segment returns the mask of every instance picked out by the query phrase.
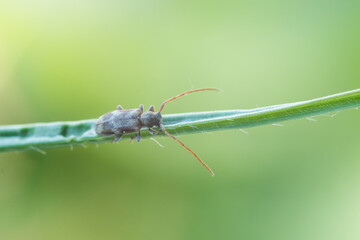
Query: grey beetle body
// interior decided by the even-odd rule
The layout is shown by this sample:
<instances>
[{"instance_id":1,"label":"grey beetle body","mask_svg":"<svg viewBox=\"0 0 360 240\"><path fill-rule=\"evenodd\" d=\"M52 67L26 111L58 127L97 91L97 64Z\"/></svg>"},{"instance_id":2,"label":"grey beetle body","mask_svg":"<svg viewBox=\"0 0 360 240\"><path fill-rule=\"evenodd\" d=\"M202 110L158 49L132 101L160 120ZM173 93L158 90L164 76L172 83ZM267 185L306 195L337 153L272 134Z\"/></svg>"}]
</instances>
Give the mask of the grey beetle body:
<instances>
[{"instance_id":1,"label":"grey beetle body","mask_svg":"<svg viewBox=\"0 0 360 240\"><path fill-rule=\"evenodd\" d=\"M200 91L211 90L219 91L218 89L210 88L201 88L203 89L192 90L182 93L163 102L161 105L159 112L155 112L154 106L152 104L147 111L143 112L143 104L137 109L132 109L124 110L121 106L117 106L117 110L107 113L103 115L98 118L95 124L95 131L99 136L115 137L113 142L120 140L123 134L137 132L136 137L137 142L140 142L141 136L141 127L147 127L151 135L158 133L153 130L154 126L158 127L162 132L172 138L180 144L186 149L194 155L202 165L206 167L210 173L214 176L212 170L193 152L175 137L166 131L166 130L162 123L162 117L161 113L166 103L167 103L186 94Z\"/></svg>"},{"instance_id":2,"label":"grey beetle body","mask_svg":"<svg viewBox=\"0 0 360 240\"><path fill-rule=\"evenodd\" d=\"M142 104L138 109L129 109L125 110L120 106L117 107L117 110L107 113L98 118L95 124L95 131L98 135L105 136L115 136L114 142L119 141L123 134L137 132L137 136L136 138L138 142L140 141L141 133L140 131L142 127L148 127L150 133L155 135L155 131L151 128L155 126L161 128L162 128L162 118L161 113L155 113L154 106L150 106L148 110L144 112Z\"/></svg>"}]
</instances>

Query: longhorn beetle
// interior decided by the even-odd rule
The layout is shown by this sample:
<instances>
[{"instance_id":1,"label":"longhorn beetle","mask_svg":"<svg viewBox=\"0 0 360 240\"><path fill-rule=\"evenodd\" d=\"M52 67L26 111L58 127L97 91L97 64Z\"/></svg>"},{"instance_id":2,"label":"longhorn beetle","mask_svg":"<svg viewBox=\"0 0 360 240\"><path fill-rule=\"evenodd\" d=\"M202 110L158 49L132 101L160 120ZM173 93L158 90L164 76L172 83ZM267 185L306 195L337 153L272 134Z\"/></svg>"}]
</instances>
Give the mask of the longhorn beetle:
<instances>
[{"instance_id":1,"label":"longhorn beetle","mask_svg":"<svg viewBox=\"0 0 360 240\"><path fill-rule=\"evenodd\" d=\"M162 117L161 113L166 103L185 95L190 93L210 90L219 91L219 89L211 88L203 88L201 89L191 90L180 94L165 101L161 104L159 112L155 112L155 108L152 104L148 110L144 112L144 108L142 104L140 105L138 109L124 109L119 105L117 106L117 110L107 113L103 115L98 118L95 124L95 131L98 135L112 137L110 136L115 136L113 142L120 140L123 134L128 133L137 132L136 139L139 143L141 136L141 128L146 126L151 134L157 134L152 127L157 126L162 132L170 137L176 141L180 144L187 150L194 155L203 166L214 176L213 171L192 151L174 136L167 132L162 122Z\"/></svg>"}]
</instances>

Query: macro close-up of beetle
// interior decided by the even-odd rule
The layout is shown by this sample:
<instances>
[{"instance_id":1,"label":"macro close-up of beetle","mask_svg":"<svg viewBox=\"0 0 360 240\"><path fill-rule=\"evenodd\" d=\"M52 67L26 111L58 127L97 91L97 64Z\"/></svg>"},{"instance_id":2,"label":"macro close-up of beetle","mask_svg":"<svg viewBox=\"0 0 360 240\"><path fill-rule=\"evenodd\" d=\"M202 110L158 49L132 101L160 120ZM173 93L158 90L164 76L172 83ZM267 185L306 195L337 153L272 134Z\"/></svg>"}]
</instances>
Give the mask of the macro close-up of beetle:
<instances>
[{"instance_id":1,"label":"macro close-up of beetle","mask_svg":"<svg viewBox=\"0 0 360 240\"><path fill-rule=\"evenodd\" d=\"M167 100L162 103L158 112L155 112L155 108L152 104L148 110L144 112L144 107L142 104L136 109L123 109L123 107L119 105L117 106L117 110L107 113L103 115L98 118L95 124L95 131L98 135L102 136L111 137L115 137L113 142L120 140L123 134L131 133L135 132L137 142L140 142L141 136L141 127L147 127L150 134L158 134L152 127L157 127L165 134L172 138L180 144L186 149L193 154L204 167L214 176L213 171L192 151L174 136L167 132L162 122L162 117L161 113L166 103L185 95L191 93L202 91L219 91L219 89L213 88L203 88L201 89L191 90L180 94Z\"/></svg>"}]
</instances>

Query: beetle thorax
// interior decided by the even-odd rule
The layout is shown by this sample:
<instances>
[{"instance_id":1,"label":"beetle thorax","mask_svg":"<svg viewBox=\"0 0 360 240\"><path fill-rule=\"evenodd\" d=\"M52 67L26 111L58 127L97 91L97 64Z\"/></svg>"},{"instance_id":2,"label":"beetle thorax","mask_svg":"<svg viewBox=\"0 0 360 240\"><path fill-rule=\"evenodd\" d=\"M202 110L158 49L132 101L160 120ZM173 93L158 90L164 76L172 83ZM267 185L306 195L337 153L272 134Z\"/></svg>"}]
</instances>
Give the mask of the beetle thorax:
<instances>
[{"instance_id":1,"label":"beetle thorax","mask_svg":"<svg viewBox=\"0 0 360 240\"><path fill-rule=\"evenodd\" d=\"M162 119L161 113L157 112L145 111L140 117L140 118L142 125L143 126L147 127L160 126Z\"/></svg>"}]
</instances>

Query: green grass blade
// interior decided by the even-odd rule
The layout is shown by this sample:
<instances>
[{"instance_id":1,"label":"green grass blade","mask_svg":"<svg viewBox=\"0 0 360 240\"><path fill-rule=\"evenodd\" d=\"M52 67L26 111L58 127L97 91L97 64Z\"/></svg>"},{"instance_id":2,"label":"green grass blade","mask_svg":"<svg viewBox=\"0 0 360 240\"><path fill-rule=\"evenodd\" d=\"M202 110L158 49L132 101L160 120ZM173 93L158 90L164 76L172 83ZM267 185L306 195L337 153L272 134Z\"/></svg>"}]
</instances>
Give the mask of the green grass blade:
<instances>
[{"instance_id":1,"label":"green grass blade","mask_svg":"<svg viewBox=\"0 0 360 240\"><path fill-rule=\"evenodd\" d=\"M274 123L282 121L308 117L355 107L360 106L360 89L350 91L341 93L311 100L299 102L277 105L245 110L232 110L205 112L173 114L163 115L163 121L166 128L171 134L178 134L193 133L238 128L245 128ZM20 125L14 125L0 126L0 152L8 151L31 150L39 150L44 148L68 146L90 143L104 143L113 139L97 136L94 130L95 119L88 120L65 122L40 123ZM150 137L146 129L142 129L142 137ZM128 134L123 137L128 138L134 134Z\"/></svg>"}]
</instances>

